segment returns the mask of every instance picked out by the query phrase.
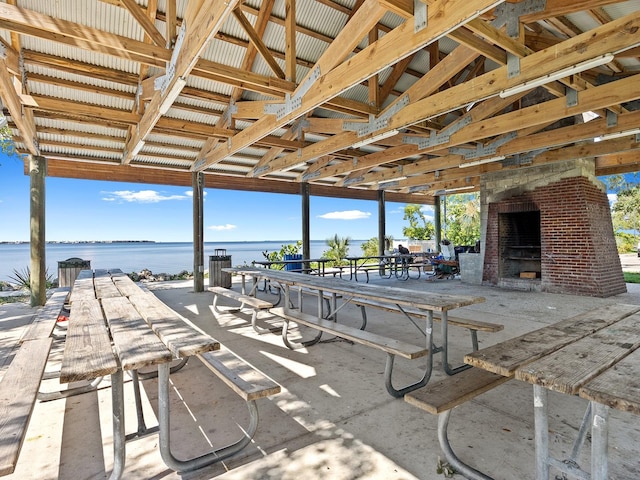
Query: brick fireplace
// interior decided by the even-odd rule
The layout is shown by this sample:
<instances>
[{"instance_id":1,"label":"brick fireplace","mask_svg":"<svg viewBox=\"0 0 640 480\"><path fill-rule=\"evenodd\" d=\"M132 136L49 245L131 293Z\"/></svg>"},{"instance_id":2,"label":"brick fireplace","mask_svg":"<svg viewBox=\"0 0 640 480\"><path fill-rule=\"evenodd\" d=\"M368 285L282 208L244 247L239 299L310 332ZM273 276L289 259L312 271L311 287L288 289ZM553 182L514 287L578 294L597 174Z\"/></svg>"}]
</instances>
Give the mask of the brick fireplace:
<instances>
[{"instance_id":1,"label":"brick fireplace","mask_svg":"<svg viewBox=\"0 0 640 480\"><path fill-rule=\"evenodd\" d=\"M483 216L482 220L484 263L482 282L506 288L606 297L627 292L616 247L607 195L604 186L595 176L593 160L580 159L513 171L503 171L485 175L481 197Z\"/></svg>"}]
</instances>

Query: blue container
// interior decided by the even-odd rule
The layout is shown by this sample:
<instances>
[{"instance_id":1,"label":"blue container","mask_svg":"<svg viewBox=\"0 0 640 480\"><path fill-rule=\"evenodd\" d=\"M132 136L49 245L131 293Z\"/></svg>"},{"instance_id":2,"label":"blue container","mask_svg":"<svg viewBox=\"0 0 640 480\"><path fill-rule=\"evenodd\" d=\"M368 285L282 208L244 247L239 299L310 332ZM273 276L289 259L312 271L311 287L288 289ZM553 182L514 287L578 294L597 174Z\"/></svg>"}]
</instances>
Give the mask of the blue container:
<instances>
[{"instance_id":1,"label":"blue container","mask_svg":"<svg viewBox=\"0 0 640 480\"><path fill-rule=\"evenodd\" d=\"M289 264L285 264L285 270L288 271L301 271L303 267L301 263L287 263ZM284 260L302 260L302 254L285 254L284 256Z\"/></svg>"}]
</instances>

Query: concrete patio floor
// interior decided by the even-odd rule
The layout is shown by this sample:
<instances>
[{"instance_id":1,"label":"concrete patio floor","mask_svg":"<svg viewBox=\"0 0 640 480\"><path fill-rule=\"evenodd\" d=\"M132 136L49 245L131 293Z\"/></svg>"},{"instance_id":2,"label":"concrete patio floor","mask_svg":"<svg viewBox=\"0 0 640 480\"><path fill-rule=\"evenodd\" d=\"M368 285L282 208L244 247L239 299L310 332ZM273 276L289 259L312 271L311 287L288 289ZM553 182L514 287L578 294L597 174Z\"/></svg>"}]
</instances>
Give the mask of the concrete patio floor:
<instances>
[{"instance_id":1,"label":"concrete patio floor","mask_svg":"<svg viewBox=\"0 0 640 480\"><path fill-rule=\"evenodd\" d=\"M385 393L383 374L386 355L378 350L324 337L325 342L296 352L286 349L279 335L254 333L247 314L217 314L211 310L212 294L193 292L192 282L166 282L147 285L160 299L283 386L281 394L259 401L260 425L252 444L238 456L195 472L179 474L167 469L159 455L157 434L129 441L124 479L437 479L445 477L435 471L441 451L437 440L437 418ZM96 392L45 402L37 402L16 471L6 479L108 479L112 464L110 387L106 380ZM497 479L534 479L533 401L531 385L513 380L456 409L451 418L450 441L461 459ZM465 284L457 280L427 281L423 278L404 282L377 279L373 283L428 291L483 296L487 302L456 310L454 315L505 324L503 332L479 335L481 348L575 315L598 306L619 303L640 304L640 285L627 284L628 292L609 299L505 290ZM172 445L178 458L203 454L211 444L217 447L233 442L240 434L239 426L247 426L248 414L244 403L197 360L192 359L186 367L172 376ZM611 411L610 479L640 479L640 418L629 414ZM587 402L579 398L551 393L551 451L558 458L569 454ZM24 304L0 305L0 375L5 369L13 348L35 311ZM399 316L371 310L368 329L418 344L422 341L414 327ZM146 426L156 426L157 383L146 379L142 387ZM422 360L406 361L396 360L395 385L416 380L425 364ZM450 328L452 364L459 362L472 347L466 330ZM136 432L136 419L131 382L126 383L127 433ZM360 314L353 306L341 311L340 322L356 325ZM57 343L47 370L55 371L61 343ZM579 462L588 469L589 439ZM45 380L42 390L59 389L57 380ZM433 379L443 377L437 354ZM279 323L267 314L260 316L262 322ZM316 305L311 300L306 305L310 310Z\"/></svg>"}]
</instances>

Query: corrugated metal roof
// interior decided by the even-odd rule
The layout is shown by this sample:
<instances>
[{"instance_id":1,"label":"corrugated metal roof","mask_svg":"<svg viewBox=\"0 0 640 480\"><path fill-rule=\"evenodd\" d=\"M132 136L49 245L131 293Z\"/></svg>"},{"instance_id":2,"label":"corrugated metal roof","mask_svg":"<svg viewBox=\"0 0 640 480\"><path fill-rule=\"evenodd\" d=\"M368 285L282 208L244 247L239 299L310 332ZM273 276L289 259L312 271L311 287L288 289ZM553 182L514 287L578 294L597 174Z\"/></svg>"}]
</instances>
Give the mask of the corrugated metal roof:
<instances>
[{"instance_id":1,"label":"corrugated metal roof","mask_svg":"<svg viewBox=\"0 0 640 480\"><path fill-rule=\"evenodd\" d=\"M419 48L408 67L394 85L389 85L394 63L412 52L411 41L377 48L367 62L359 63L358 50L344 53L346 64L337 68L341 76L323 70L319 79L309 82L305 99L318 96L322 99L296 113L296 85L279 77L259 52L249 69L243 70L251 38L231 13L191 65L196 67L186 75L186 86L163 115L157 115L130 164L189 171L194 161L212 152L203 150L207 136L222 124L221 118L235 94L240 111L250 111L247 118L236 114L232 123L233 137L217 146L219 152L233 151L203 169L221 175L253 175L252 169L268 154L277 168L264 174L264 178L293 181L324 154L337 157L330 165L344 167L342 173L321 175L314 183L333 186L348 174L350 151L364 155L402 146L401 138L354 150L337 140L344 130L338 127L336 136L304 130L305 148L299 148L296 138L288 133L296 118L309 115L317 120L368 120L381 112L429 72L430 59L427 48ZM78 161L82 158L122 163L139 128L154 95L153 79L165 74L164 59L174 52L149 42L144 28L124 6L112 0L21 0L18 7L52 20L21 26L19 18L7 18L0 36L24 61L19 74L3 67L12 81L23 82L22 92L30 94L39 105L24 105L32 110L41 153ZM429 135L432 130L443 129L467 114L463 107L497 97L497 92L485 96L479 79L469 76L475 63L459 66L446 64L441 77L427 75L428 83L437 82L441 100L423 100L423 108L437 113L412 116L400 129ZM356 0L327 1L296 2L296 80L302 81L346 25ZM527 23L527 41L549 42L549 34L566 43L580 31L588 32L624 16L640 15L640 0L617 2L605 0L587 12L566 6L567 13L540 15ZM281 70L286 71L285 1L275 0L262 40ZM615 64L581 74L591 88L597 87L595 73L608 71L612 81L640 72L639 56L626 54L616 56ZM415 149L384 163L373 163L362 171L370 172L362 185L376 187L375 174L430 159L431 147L425 155ZM380 105L370 105L370 91L363 78L342 84L342 79L363 70L369 76L377 73L381 92L391 88L388 98L379 98ZM386 35L397 35L406 19L389 11L379 20L379 42L384 45ZM477 97L457 106L445 94L446 90L462 82L479 91ZM267 6L259 0L247 0L237 5L251 24L255 25L259 11ZM31 148L7 108L13 104L3 99L10 126L18 140L16 147L25 153ZM161 36L165 35L166 0L159 0L153 24ZM441 63L460 45L450 37L438 39ZM384 130L387 121L402 117L420 98L412 97L408 106L382 118L374 129ZM293 110L280 124L265 102ZM450 159L450 175L460 161L443 146L436 157ZM488 41L485 46L505 55L507 49L496 32L496 40ZM466 146L490 142L501 133L471 139ZM178 26L187 10L187 0L177 0ZM433 25L452 19L459 12L443 11L442 18L433 18ZM622 118L635 103L623 102L627 110L610 107ZM452 102L447 114L436 111L441 102ZM504 67L500 64L486 60L485 71ZM70 108L54 110L55 100L63 100ZM16 30L20 43L14 45L8 28ZM359 49L369 47L367 35L359 41ZM491 28L492 11L481 19ZM252 139L237 150L233 145L243 143L243 135ZM431 172L426 163L423 172L411 173L414 177ZM466 28L464 19L450 28ZM464 73L446 77L448 69ZM202 25L187 25L188 34ZM141 0L136 3L145 9L149 2ZM302 156L303 162L296 162L292 153ZM142 102L141 114L136 112L137 102ZM217 8L224 4L212 3L206 7ZM485 41L476 37L478 48ZM376 64L378 57L385 58L384 63ZM629 42L628 49L640 42Z\"/></svg>"}]
</instances>

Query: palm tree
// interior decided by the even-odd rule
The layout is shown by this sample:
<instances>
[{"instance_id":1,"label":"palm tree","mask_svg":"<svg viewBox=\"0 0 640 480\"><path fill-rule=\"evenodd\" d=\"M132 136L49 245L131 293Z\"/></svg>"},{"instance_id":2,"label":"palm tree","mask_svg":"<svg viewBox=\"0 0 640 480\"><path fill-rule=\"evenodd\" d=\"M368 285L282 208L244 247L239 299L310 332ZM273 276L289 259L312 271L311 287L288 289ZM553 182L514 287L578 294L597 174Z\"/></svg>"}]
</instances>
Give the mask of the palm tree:
<instances>
[{"instance_id":1,"label":"palm tree","mask_svg":"<svg viewBox=\"0 0 640 480\"><path fill-rule=\"evenodd\" d=\"M332 265L339 265L344 263L343 260L348 254L348 250L349 246L351 240L350 237L344 237L342 238L335 234L334 237L327 239L326 242L330 250L325 251L322 256L329 259L333 260Z\"/></svg>"}]
</instances>

